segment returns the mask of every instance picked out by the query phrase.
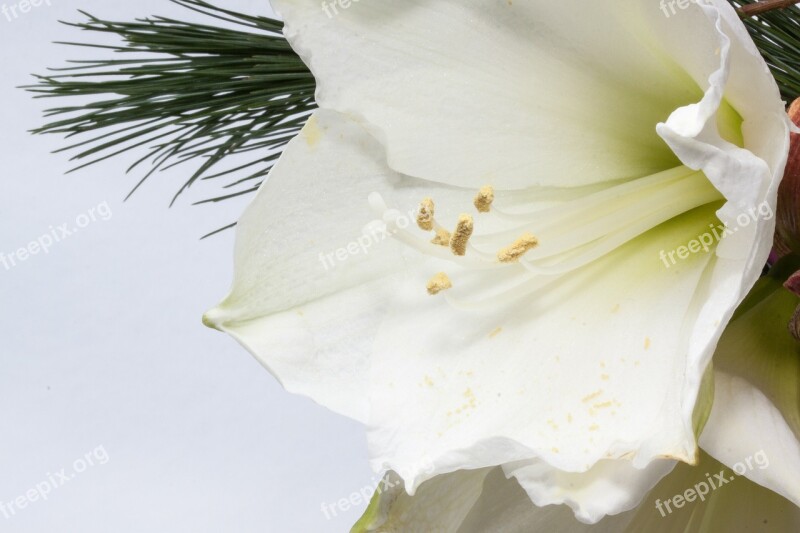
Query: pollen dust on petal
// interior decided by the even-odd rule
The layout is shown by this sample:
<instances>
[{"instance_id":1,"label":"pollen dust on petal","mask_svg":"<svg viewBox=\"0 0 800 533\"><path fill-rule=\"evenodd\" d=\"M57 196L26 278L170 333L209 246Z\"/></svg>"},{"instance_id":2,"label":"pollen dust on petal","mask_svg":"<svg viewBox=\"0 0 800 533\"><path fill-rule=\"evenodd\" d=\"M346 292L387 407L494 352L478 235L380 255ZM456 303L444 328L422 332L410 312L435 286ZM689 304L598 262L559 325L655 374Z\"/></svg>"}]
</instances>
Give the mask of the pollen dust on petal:
<instances>
[{"instance_id":1,"label":"pollen dust on petal","mask_svg":"<svg viewBox=\"0 0 800 533\"><path fill-rule=\"evenodd\" d=\"M302 131L302 135L306 142L308 147L313 148L319 143L323 133L318 124L316 116L312 115L308 120Z\"/></svg>"},{"instance_id":2,"label":"pollen dust on petal","mask_svg":"<svg viewBox=\"0 0 800 533\"><path fill-rule=\"evenodd\" d=\"M471 388L467 388L464 393L464 397L467 399L468 403L468 407L474 408L477 404L476 398Z\"/></svg>"},{"instance_id":3,"label":"pollen dust on petal","mask_svg":"<svg viewBox=\"0 0 800 533\"><path fill-rule=\"evenodd\" d=\"M603 394L603 390L598 390L588 395L580 400L584 403L587 403L597 398Z\"/></svg>"},{"instance_id":4,"label":"pollen dust on petal","mask_svg":"<svg viewBox=\"0 0 800 533\"><path fill-rule=\"evenodd\" d=\"M477 406L477 399L471 388L467 388L463 394L465 401L460 405L458 407L447 412L447 416L450 417L457 418L457 415L461 415L463 414L467 417L471 416L469 410L474 410ZM450 425L450 428L461 422L458 420L453 420Z\"/></svg>"}]
</instances>

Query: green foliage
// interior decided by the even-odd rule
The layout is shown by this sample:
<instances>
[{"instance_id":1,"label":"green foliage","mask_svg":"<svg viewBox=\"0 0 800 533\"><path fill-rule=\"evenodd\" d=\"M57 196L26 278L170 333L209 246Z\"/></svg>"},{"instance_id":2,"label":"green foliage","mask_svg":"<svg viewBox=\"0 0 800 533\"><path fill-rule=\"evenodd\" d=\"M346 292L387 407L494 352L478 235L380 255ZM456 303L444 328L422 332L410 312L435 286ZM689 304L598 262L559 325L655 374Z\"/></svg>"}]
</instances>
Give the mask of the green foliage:
<instances>
[{"instance_id":1,"label":"green foliage","mask_svg":"<svg viewBox=\"0 0 800 533\"><path fill-rule=\"evenodd\" d=\"M117 47L91 43L61 43L112 51L116 58L73 62L69 68L53 69L52 75L36 76L38 83L25 88L41 97L88 96L88 104L48 109L46 116L59 118L34 132L82 136L82 140L61 150L78 150L72 159L81 162L74 170L143 146L144 154L129 170L149 161L150 168L139 184L159 170L191 161L197 166L176 197L198 179L219 179L226 176L222 195L204 201L216 201L255 191L284 146L300 129L314 107L315 79L281 34L282 23L273 19L236 13L198 0L172 0L178 4L225 23L210 25L183 22L158 16L130 22L108 22L84 13L88 21L70 25L100 37L108 33L123 40ZM221 169L221 162L234 154L244 154L234 167Z\"/></svg>"},{"instance_id":2,"label":"green foliage","mask_svg":"<svg viewBox=\"0 0 800 533\"><path fill-rule=\"evenodd\" d=\"M787 102L791 102L800 96L800 9L796 5L782 9L776 9L756 16L743 18L744 22L753 39L769 66ZM755 0L732 0L732 4L738 8L755 4Z\"/></svg>"}]
</instances>

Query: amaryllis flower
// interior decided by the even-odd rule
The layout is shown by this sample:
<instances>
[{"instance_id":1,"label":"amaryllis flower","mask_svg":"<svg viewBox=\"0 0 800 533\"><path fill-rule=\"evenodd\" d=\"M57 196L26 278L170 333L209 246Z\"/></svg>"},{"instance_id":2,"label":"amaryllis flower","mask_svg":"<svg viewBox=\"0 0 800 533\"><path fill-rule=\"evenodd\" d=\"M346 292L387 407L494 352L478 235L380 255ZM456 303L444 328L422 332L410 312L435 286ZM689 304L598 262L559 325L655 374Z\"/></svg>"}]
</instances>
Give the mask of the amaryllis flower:
<instances>
[{"instance_id":1,"label":"amaryllis flower","mask_svg":"<svg viewBox=\"0 0 800 533\"><path fill-rule=\"evenodd\" d=\"M205 317L206 323L236 337L290 390L366 424L373 468L397 473L409 494L435 475L501 466L537 504L568 503L585 523L630 509L679 461L695 464L700 456L696 437L710 411L713 379L709 363L723 328L760 274L771 245L777 189L787 156L789 124L773 78L732 8L722 0L692 4L670 15L655 2L458 0L365 0L327 11L315 0L274 0L274 6L286 20L286 36L317 77L319 110L288 148L240 222L237 233L235 278L230 295Z\"/></svg>"}]
</instances>

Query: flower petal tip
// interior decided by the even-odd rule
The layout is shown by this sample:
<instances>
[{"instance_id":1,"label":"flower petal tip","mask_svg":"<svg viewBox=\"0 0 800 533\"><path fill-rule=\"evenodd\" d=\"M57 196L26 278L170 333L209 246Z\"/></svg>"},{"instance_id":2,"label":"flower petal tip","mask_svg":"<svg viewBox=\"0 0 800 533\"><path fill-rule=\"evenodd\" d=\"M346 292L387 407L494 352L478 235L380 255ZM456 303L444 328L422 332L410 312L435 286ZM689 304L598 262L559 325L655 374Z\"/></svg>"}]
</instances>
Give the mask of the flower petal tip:
<instances>
[{"instance_id":1,"label":"flower petal tip","mask_svg":"<svg viewBox=\"0 0 800 533\"><path fill-rule=\"evenodd\" d=\"M224 314L220 308L216 307L206 312L202 317L202 322L206 327L220 331L224 333L223 321L224 323L223 316Z\"/></svg>"}]
</instances>

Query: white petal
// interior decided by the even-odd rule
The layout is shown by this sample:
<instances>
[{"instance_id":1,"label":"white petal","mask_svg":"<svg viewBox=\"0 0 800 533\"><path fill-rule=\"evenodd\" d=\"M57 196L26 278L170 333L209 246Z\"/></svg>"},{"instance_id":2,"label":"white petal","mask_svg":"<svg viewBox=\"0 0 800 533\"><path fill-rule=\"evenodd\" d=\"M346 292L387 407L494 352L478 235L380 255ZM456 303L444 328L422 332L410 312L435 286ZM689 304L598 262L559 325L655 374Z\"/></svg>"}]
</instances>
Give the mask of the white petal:
<instances>
[{"instance_id":1,"label":"white petal","mask_svg":"<svg viewBox=\"0 0 800 533\"><path fill-rule=\"evenodd\" d=\"M800 300L782 286L783 270L794 271L796 266L780 263L769 275L762 278L742 305L737 315L723 335L714 358L716 371L716 398L712 412L700 442L709 453L731 467L739 463L745 466L744 475L800 504L800 349L786 326ZM746 465L756 454L769 463L768 467Z\"/></svg>"},{"instance_id":2,"label":"white petal","mask_svg":"<svg viewBox=\"0 0 800 533\"><path fill-rule=\"evenodd\" d=\"M458 1L354 2L345 10L312 0L272 0L286 21L286 35L317 77L319 104L360 118L387 146L390 166L406 174L475 187L491 180L498 187L519 188L533 184L580 184L645 175L672 166L673 157L657 139L653 128L676 109L701 99L709 76L721 67L716 55L730 37L718 34L697 5L671 18L665 17L657 2L633 2L622 11L611 1L584 2L567 0L556 3ZM717 0L706 10L712 19L721 11L726 22L721 29L733 38L732 58L736 66L724 94L745 119L748 146L757 144L756 155L779 161L783 146L758 141L766 129L785 122L774 82L740 22L724 0ZM715 114L723 93L714 89L702 99L703 115ZM671 130L680 122L697 122L673 119L668 125ZM729 73L723 68L717 81L725 81ZM564 159L572 161L570 172L564 172ZM737 116L725 103L726 115Z\"/></svg>"},{"instance_id":3,"label":"white petal","mask_svg":"<svg viewBox=\"0 0 800 533\"><path fill-rule=\"evenodd\" d=\"M602 459L630 458L639 469L654 459L666 457L692 462L697 454L692 416L704 369L727 314L736 302L736 284L705 285L713 274L709 254L696 254L667 268L658 253L675 248L687 238L703 233L714 219L713 204L674 219L565 278L553 281L539 292L504 305L459 309L423 293L427 274L446 268L456 285L448 293L451 302L480 300L456 266L431 264L410 274L398 290L401 295L377 336L371 379L370 443L374 469L395 469L406 481L411 490L430 475L465 468L479 468L538 457L562 471L585 472ZM719 291L729 293L726 305L709 309L706 297ZM435 466L427 473L417 466L424 459Z\"/></svg>"},{"instance_id":4,"label":"white petal","mask_svg":"<svg viewBox=\"0 0 800 533\"><path fill-rule=\"evenodd\" d=\"M595 524L607 515L614 515L633 509L641 503L643 496L651 490L663 477L669 474L676 465L676 461L664 460L657 460L643 469L634 468L630 461L622 460L604 460L599 462L588 471L583 473L573 473L558 471L542 461L536 460L527 462L504 465L504 471L515 478L536 506L567 504L575 513L575 517L583 523Z\"/></svg>"},{"instance_id":5,"label":"white petal","mask_svg":"<svg viewBox=\"0 0 800 533\"><path fill-rule=\"evenodd\" d=\"M323 405L361 421L366 421L369 405L366 393L372 340L386 311L386 293L394 285L383 278L403 268L405 249L375 227L384 227L369 207L368 196L379 192L391 200L422 198L418 183L402 178L385 167L382 149L362 128L335 113L320 111L311 119L302 132L289 146L238 224L235 257L235 277L230 296L203 317L207 324L230 333L257 357L290 391L307 395ZM426 186L425 191L441 190Z\"/></svg>"},{"instance_id":6,"label":"white petal","mask_svg":"<svg viewBox=\"0 0 800 533\"><path fill-rule=\"evenodd\" d=\"M800 507L800 442L779 411L764 394L743 379L717 371L715 377L715 404L705 429L700 439L701 446L717 459L736 472L780 494Z\"/></svg>"},{"instance_id":7,"label":"white petal","mask_svg":"<svg viewBox=\"0 0 800 533\"><path fill-rule=\"evenodd\" d=\"M800 346L790 334L786 325L800 302L798 297L783 287L782 280L797 269L797 265L782 263L774 267L770 274L761 278L738 310L736 317L725 331L714 356L715 367L725 373L745 379L769 399L795 434L800 440Z\"/></svg>"},{"instance_id":8,"label":"white petal","mask_svg":"<svg viewBox=\"0 0 800 533\"><path fill-rule=\"evenodd\" d=\"M286 21L285 34L318 79L317 101L320 105L358 118L386 145L390 167L406 174L475 188L490 182L499 188L523 188L534 184L567 186L642 176L675 166L675 157L656 135L655 126L677 108L703 96L697 84L657 46L651 44L639 6L662 18L655 2L639 2L623 10L612 1L507 2L503 1L365 0L328 14L318 0L273 0L273 5ZM676 17L673 25L685 24Z\"/></svg>"},{"instance_id":9,"label":"white petal","mask_svg":"<svg viewBox=\"0 0 800 533\"><path fill-rule=\"evenodd\" d=\"M639 508L619 517L633 516L624 532L632 533L645 532L652 533L704 533L757 531L772 532L797 531L800 526L800 509L779 495L743 477L739 477L707 454L702 452L698 467L680 464L647 495Z\"/></svg>"},{"instance_id":10,"label":"white petal","mask_svg":"<svg viewBox=\"0 0 800 533\"><path fill-rule=\"evenodd\" d=\"M513 480L506 480L499 469L495 469L486 476L483 492L459 527L449 530L464 533L499 531L505 533L527 533L533 531L551 531L561 533L704 533L757 531L770 532L788 532L800 530L800 509L780 496L744 478L737 477L708 455L702 454L698 468L681 463L651 491L645 495L640 506L628 512L606 518L594 525L589 526L576 521L567 506L553 506L539 507L532 505L527 496ZM727 481L723 485L716 476L723 476ZM701 500L697 491L704 493Z\"/></svg>"},{"instance_id":11,"label":"white petal","mask_svg":"<svg viewBox=\"0 0 800 533\"><path fill-rule=\"evenodd\" d=\"M626 527L633 518L633 513L626 513L622 515L607 518L598 524L588 525L577 521L570 508L565 505L550 505L542 507L534 505L526 494L514 479L506 479L501 468L495 468L486 477L481 495L468 514L457 528L451 530L460 533L467 533L495 531L506 533L525 533L542 531L564 533L622 533L628 531Z\"/></svg>"},{"instance_id":12,"label":"white petal","mask_svg":"<svg viewBox=\"0 0 800 533\"><path fill-rule=\"evenodd\" d=\"M423 484L414 496L407 495L399 484L376 495L368 511L353 529L353 533L375 531L388 533L437 531L444 532L471 533L494 531L505 533L525 533L542 531L564 533L708 533L743 531L790 532L800 530L800 509L782 497L744 478L739 478L708 455L702 454L699 467L680 464L651 491L641 493L642 501L640 506L630 511L604 519L597 524L587 525L577 521L568 507L563 505L535 506L513 478L507 480L501 468L475 471L461 471L439 476ZM397 477L391 472L386 479L397 484Z\"/></svg>"},{"instance_id":13,"label":"white petal","mask_svg":"<svg viewBox=\"0 0 800 533\"><path fill-rule=\"evenodd\" d=\"M789 122L777 88L764 61L732 7L726 0L714 0L707 5L699 3L690 6L689 11L703 14L709 19L705 24L702 17L680 16L686 24L677 24L658 16L652 25L660 41L676 43L669 50L672 58L692 75L705 92L700 101L675 110L665 123L659 124L657 130L684 164L694 169L702 169L711 182L724 194L728 202L720 213L720 219L728 226L737 228L737 233L724 240L718 248L717 256L738 259L749 257L760 264L771 246L775 222L773 214L777 189L787 159ZM742 118L742 148L731 143L730 135L721 134L729 120L720 112L727 100ZM749 288L757 277L758 268L752 268L743 281L744 289ZM745 221L749 216L753 219L749 224L736 220L741 215ZM715 32L708 27L712 22Z\"/></svg>"}]
</instances>

